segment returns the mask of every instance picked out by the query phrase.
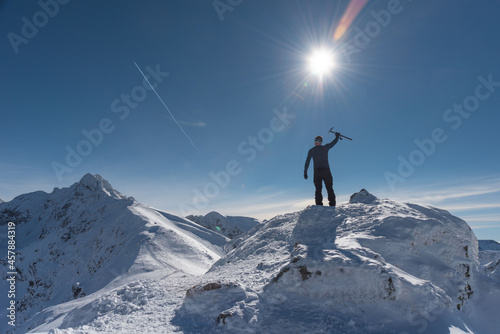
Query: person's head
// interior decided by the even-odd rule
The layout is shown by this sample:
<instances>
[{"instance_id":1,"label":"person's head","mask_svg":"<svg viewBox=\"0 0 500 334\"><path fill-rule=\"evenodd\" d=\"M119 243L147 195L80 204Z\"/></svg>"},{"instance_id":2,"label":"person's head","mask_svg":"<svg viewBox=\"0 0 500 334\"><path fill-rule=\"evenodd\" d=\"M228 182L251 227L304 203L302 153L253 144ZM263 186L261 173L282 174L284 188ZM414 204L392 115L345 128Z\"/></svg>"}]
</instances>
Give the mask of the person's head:
<instances>
[{"instance_id":1,"label":"person's head","mask_svg":"<svg viewBox=\"0 0 500 334\"><path fill-rule=\"evenodd\" d=\"M321 136L316 136L315 139L315 146L319 146L322 145L323 139Z\"/></svg>"}]
</instances>

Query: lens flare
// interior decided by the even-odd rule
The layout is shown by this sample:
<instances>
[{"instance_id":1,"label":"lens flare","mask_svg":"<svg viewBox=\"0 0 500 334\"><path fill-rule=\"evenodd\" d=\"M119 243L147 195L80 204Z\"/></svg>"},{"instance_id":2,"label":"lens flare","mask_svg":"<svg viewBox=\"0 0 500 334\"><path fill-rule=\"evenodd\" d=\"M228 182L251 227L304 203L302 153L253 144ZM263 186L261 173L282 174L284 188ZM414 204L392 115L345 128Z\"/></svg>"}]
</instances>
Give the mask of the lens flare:
<instances>
[{"instance_id":1,"label":"lens flare","mask_svg":"<svg viewBox=\"0 0 500 334\"><path fill-rule=\"evenodd\" d=\"M334 40L336 41L340 39L346 32L356 17L369 0L351 0L338 25L334 33Z\"/></svg>"}]
</instances>

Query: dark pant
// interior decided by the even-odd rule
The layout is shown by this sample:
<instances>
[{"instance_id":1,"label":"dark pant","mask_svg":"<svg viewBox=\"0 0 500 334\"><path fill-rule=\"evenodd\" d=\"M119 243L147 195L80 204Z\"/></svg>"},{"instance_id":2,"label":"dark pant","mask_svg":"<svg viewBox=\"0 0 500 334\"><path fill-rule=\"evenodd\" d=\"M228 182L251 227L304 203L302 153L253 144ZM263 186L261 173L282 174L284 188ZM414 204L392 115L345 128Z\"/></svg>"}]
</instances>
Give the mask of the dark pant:
<instances>
[{"instance_id":1,"label":"dark pant","mask_svg":"<svg viewBox=\"0 0 500 334\"><path fill-rule=\"evenodd\" d=\"M329 168L319 168L314 170L314 182L316 190L315 193L315 199L316 205L323 205L322 200L323 200L322 191L322 183L324 182L327 190L329 203L330 206L336 206L336 197L333 188L333 179Z\"/></svg>"}]
</instances>

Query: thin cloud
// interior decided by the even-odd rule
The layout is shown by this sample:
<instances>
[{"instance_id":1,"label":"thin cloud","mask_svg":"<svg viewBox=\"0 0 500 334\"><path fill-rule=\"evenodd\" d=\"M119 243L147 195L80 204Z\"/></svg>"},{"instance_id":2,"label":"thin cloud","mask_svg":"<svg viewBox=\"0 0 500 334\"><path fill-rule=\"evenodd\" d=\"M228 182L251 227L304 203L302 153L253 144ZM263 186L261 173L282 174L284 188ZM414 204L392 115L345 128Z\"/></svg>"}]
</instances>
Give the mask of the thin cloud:
<instances>
[{"instance_id":1,"label":"thin cloud","mask_svg":"<svg viewBox=\"0 0 500 334\"><path fill-rule=\"evenodd\" d=\"M254 217L262 220L269 219L282 214L294 212L304 209L308 205L315 204L309 198L308 202L310 203L305 204L305 199L298 199L287 198L283 196L283 191L264 194L258 194L254 196L246 196L240 199L232 199L216 205L216 211L226 215L238 215ZM282 200L277 200L278 196ZM270 199L274 199L271 202Z\"/></svg>"},{"instance_id":2,"label":"thin cloud","mask_svg":"<svg viewBox=\"0 0 500 334\"><path fill-rule=\"evenodd\" d=\"M500 209L500 203L475 203L463 204L457 203L459 204L443 205L442 208L447 210L450 211L470 211L474 210L491 209Z\"/></svg>"},{"instance_id":3,"label":"thin cloud","mask_svg":"<svg viewBox=\"0 0 500 334\"><path fill-rule=\"evenodd\" d=\"M489 229L492 228L500 228L500 225L470 225L473 230Z\"/></svg>"},{"instance_id":4,"label":"thin cloud","mask_svg":"<svg viewBox=\"0 0 500 334\"><path fill-rule=\"evenodd\" d=\"M472 185L462 186L458 186L435 190L429 192L425 194L421 193L420 195L412 196L410 197L412 201L419 202L433 202L431 203L442 202L454 199L460 199L468 197L485 195L500 192L500 183L491 183L493 184Z\"/></svg>"},{"instance_id":5,"label":"thin cloud","mask_svg":"<svg viewBox=\"0 0 500 334\"><path fill-rule=\"evenodd\" d=\"M500 193L500 178L496 176L494 177L488 177L469 179L468 180L462 179L458 185L456 181L452 182L444 182L421 185L413 187L411 190L398 192L389 194L389 198L400 201L416 203L424 203L434 205L438 205L447 201L465 200L469 202L471 201L471 197L478 197L491 194ZM456 203L449 203L449 205L453 205Z\"/></svg>"},{"instance_id":6,"label":"thin cloud","mask_svg":"<svg viewBox=\"0 0 500 334\"><path fill-rule=\"evenodd\" d=\"M179 121L179 123L186 126L195 127L206 127L207 125L208 124L202 121L194 122Z\"/></svg>"},{"instance_id":7,"label":"thin cloud","mask_svg":"<svg viewBox=\"0 0 500 334\"><path fill-rule=\"evenodd\" d=\"M240 215L254 217L263 220L272 218L279 215L300 211L310 205L314 205L314 197L300 198L292 198L284 196L285 192L281 191L277 191L275 192L270 192L266 194L260 193L253 196L246 196L240 200L234 198L218 205L216 211L226 215ZM339 195L337 198L337 203L341 204L349 199L349 195ZM276 198L280 198L282 200L276 200Z\"/></svg>"},{"instance_id":8,"label":"thin cloud","mask_svg":"<svg viewBox=\"0 0 500 334\"><path fill-rule=\"evenodd\" d=\"M494 215L496 214L492 214L490 215L482 215L464 216L463 218L464 220L472 222L495 222L500 223L500 214ZM497 226L499 225L494 225Z\"/></svg>"}]
</instances>

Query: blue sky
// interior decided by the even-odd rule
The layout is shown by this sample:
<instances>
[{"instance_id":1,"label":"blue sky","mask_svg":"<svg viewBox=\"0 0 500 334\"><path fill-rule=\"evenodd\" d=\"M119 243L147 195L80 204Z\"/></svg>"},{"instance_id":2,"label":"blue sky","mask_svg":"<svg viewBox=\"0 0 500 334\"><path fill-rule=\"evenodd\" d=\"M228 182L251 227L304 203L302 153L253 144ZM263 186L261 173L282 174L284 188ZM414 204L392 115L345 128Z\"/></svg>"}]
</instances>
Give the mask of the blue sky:
<instances>
[{"instance_id":1,"label":"blue sky","mask_svg":"<svg viewBox=\"0 0 500 334\"><path fill-rule=\"evenodd\" d=\"M215 210L227 215L244 215L266 218L313 204L314 185L302 177L305 158L316 134L332 140L331 126L355 140L341 141L329 152L335 190L341 203L363 187L379 197L428 204L443 208L468 221L480 239L500 239L500 167L499 161L500 82L498 1L369 1L341 41L333 42L332 35L349 1L233 1L218 13L212 1L41 1L11 1L0 1L0 90L2 105L0 115L0 198L7 201L23 193L69 186L88 172L101 174L118 190L142 202L176 214L201 214ZM320 45L336 51L337 68L321 80L309 72L306 59ZM134 62L140 67L175 118L176 122L143 78Z\"/></svg>"}]
</instances>

